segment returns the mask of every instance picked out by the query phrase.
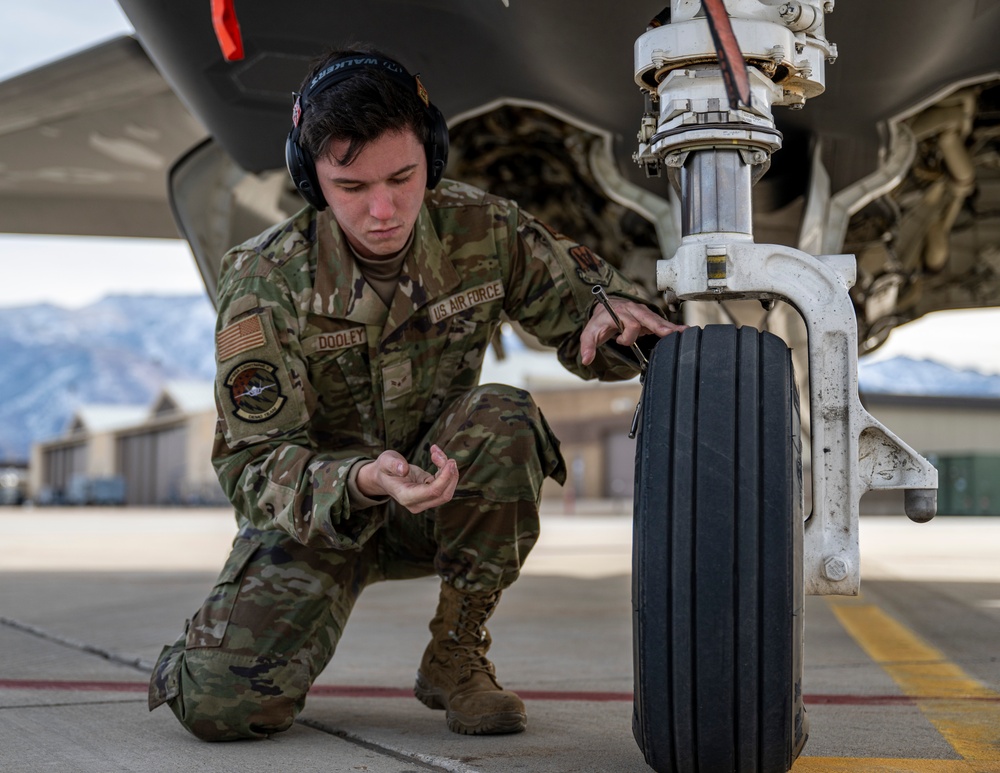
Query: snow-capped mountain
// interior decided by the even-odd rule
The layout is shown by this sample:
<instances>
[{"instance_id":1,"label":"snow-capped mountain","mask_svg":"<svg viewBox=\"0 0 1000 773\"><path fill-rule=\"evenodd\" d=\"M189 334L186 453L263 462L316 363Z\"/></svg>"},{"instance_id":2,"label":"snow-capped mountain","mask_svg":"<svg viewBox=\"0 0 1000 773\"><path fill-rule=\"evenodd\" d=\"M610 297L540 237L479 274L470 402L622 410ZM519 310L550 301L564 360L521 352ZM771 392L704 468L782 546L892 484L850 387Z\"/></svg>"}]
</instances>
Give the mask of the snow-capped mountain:
<instances>
[{"instance_id":1,"label":"snow-capped mountain","mask_svg":"<svg viewBox=\"0 0 1000 773\"><path fill-rule=\"evenodd\" d=\"M918 360L905 357L895 358L874 362L861 361L859 368L859 388L862 393L883 393L908 395L986 397L1000 397L1000 375L983 373L969 369L958 369L930 360Z\"/></svg>"},{"instance_id":2,"label":"snow-capped mountain","mask_svg":"<svg viewBox=\"0 0 1000 773\"><path fill-rule=\"evenodd\" d=\"M112 296L75 311L46 304L0 309L0 450L0 460L26 460L32 442L61 435L76 409L83 404L148 404L167 380L214 378L214 311L206 296Z\"/></svg>"},{"instance_id":3,"label":"snow-capped mountain","mask_svg":"<svg viewBox=\"0 0 1000 773\"><path fill-rule=\"evenodd\" d=\"M76 311L44 304L0 310L0 461L27 460L32 442L60 436L80 405L100 403L148 405L167 381L182 379L214 379L214 311L206 296L112 296ZM970 370L958 370L936 362L902 357L875 362L862 360L858 370L861 392L929 395L1000 396L1000 375L989 375ZM509 359L500 366L489 357L483 380L525 379L525 373L553 375L563 373L554 356L528 351L510 330L504 337Z\"/></svg>"}]
</instances>

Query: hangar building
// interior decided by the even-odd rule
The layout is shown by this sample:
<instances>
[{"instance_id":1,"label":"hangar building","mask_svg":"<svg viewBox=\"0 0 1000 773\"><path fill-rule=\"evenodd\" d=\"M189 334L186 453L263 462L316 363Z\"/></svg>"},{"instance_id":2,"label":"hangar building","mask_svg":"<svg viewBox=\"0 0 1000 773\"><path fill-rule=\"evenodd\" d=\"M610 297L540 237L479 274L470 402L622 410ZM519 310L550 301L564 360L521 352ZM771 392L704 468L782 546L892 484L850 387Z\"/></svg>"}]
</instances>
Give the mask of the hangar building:
<instances>
[{"instance_id":1,"label":"hangar building","mask_svg":"<svg viewBox=\"0 0 1000 773\"><path fill-rule=\"evenodd\" d=\"M156 505L206 505L227 503L212 468L210 456L216 420L212 382L169 381L149 406L83 406L75 414L63 436L33 446L30 468L29 489L33 499L38 503Z\"/></svg>"},{"instance_id":2,"label":"hangar building","mask_svg":"<svg viewBox=\"0 0 1000 773\"><path fill-rule=\"evenodd\" d=\"M85 406L78 410L63 436L34 446L30 468L29 494L36 502L65 503L101 502L102 496L131 505L227 505L210 461L216 414L211 382L169 382L150 406ZM530 390L560 440L569 473L565 488L547 480L542 497L572 503L582 499L618 501L623 514L630 511L636 442L626 437L640 392L638 380L608 384L584 383L572 377L554 377L550 360L543 375L496 371L484 373L484 383L493 380L519 384ZM862 396L866 409L940 469L939 514L1000 514L1000 398L936 397L867 393ZM862 499L861 513L902 513L902 492L871 492Z\"/></svg>"}]
</instances>

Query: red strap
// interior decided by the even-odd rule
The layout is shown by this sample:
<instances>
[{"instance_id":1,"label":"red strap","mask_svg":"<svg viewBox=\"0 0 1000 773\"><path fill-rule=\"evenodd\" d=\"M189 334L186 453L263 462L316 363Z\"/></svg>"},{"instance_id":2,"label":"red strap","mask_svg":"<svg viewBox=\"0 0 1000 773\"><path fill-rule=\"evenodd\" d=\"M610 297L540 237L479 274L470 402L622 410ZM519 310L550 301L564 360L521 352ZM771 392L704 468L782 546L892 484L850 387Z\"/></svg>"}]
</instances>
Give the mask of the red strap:
<instances>
[{"instance_id":1,"label":"red strap","mask_svg":"<svg viewBox=\"0 0 1000 773\"><path fill-rule=\"evenodd\" d=\"M215 33L224 57L228 61L241 60L244 56L244 50L238 22L234 7L234 0L211 0L212 18Z\"/></svg>"},{"instance_id":2,"label":"red strap","mask_svg":"<svg viewBox=\"0 0 1000 773\"><path fill-rule=\"evenodd\" d=\"M731 108L736 109L740 102L749 107L751 96L747 67L727 12L723 0L701 0L706 14L712 36L715 44Z\"/></svg>"}]
</instances>

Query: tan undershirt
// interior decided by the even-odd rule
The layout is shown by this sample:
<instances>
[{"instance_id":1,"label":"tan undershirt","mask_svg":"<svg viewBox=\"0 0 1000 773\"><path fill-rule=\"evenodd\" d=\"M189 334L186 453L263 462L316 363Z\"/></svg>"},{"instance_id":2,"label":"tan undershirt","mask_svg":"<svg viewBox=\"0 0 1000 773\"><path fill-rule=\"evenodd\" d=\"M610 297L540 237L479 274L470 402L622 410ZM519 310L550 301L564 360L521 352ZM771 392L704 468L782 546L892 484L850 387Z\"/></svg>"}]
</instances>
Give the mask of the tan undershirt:
<instances>
[{"instance_id":1,"label":"tan undershirt","mask_svg":"<svg viewBox=\"0 0 1000 773\"><path fill-rule=\"evenodd\" d=\"M356 261L365 279L374 290L386 306L390 306L407 253L413 241L412 231L409 239L401 251L390 257L367 258L363 257L348 243Z\"/></svg>"}]
</instances>

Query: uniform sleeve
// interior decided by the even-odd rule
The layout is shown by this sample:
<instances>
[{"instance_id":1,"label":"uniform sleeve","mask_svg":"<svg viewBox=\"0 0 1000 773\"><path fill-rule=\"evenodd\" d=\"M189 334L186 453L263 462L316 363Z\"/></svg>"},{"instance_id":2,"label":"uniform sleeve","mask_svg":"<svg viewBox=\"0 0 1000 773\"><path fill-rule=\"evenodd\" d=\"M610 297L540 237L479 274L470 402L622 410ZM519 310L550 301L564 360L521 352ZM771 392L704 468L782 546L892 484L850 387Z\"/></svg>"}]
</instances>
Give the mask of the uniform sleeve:
<instances>
[{"instance_id":1,"label":"uniform sleeve","mask_svg":"<svg viewBox=\"0 0 1000 773\"><path fill-rule=\"evenodd\" d=\"M216 341L217 374L215 395L219 416L213 452L213 464L224 491L237 510L259 529L282 529L301 543L343 549L359 549L383 522L385 507L352 510L348 490L348 473L363 457L352 451L319 453L309 434L309 420L316 403L299 337L299 319L290 293L276 270L265 277L244 278L221 286Z\"/></svg>"},{"instance_id":2,"label":"uniform sleeve","mask_svg":"<svg viewBox=\"0 0 1000 773\"><path fill-rule=\"evenodd\" d=\"M590 318L595 302L592 290L595 285L601 285L609 296L619 296L645 304L660 313L639 288L587 247L553 231L533 217L512 207L509 224L510 270L505 312L546 345L554 347L563 366L583 379L622 380L637 376L640 367L622 347L601 346L590 366L583 366L580 356L580 335Z\"/></svg>"}]
</instances>

